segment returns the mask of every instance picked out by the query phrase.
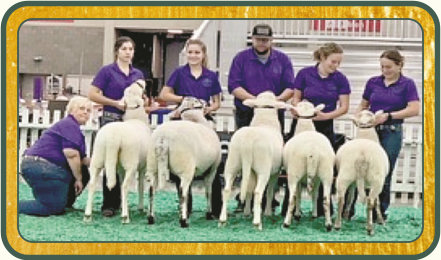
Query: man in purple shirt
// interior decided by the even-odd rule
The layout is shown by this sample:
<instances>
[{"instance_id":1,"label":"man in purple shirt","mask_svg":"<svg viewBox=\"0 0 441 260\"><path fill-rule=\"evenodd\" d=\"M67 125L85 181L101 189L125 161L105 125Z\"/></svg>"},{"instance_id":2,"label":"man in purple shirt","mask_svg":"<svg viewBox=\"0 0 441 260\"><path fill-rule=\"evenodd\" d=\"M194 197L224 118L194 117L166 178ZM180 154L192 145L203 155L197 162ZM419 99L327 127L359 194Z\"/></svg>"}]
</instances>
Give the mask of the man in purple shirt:
<instances>
[{"instance_id":1,"label":"man in purple shirt","mask_svg":"<svg viewBox=\"0 0 441 260\"><path fill-rule=\"evenodd\" d=\"M233 60L230 69L228 80L228 89L230 93L234 95L236 108L235 117L237 128L249 125L253 116L253 110L243 105L242 100L254 98L259 94L265 91L272 91L276 95L278 100L287 101L293 95L294 77L293 67L289 58L286 54L272 48L272 29L269 25L263 24L258 24L253 28L252 37L252 47L238 53ZM284 111L279 111L279 119L283 131Z\"/></svg>"}]
</instances>

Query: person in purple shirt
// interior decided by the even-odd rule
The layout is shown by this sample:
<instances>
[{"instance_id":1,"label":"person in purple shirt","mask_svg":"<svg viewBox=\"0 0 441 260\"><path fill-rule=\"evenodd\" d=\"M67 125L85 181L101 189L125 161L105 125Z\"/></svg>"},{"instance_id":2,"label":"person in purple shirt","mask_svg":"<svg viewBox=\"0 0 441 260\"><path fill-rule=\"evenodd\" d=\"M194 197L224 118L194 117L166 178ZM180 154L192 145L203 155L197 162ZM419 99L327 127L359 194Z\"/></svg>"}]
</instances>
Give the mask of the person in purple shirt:
<instances>
[{"instance_id":1,"label":"person in purple shirt","mask_svg":"<svg viewBox=\"0 0 441 260\"><path fill-rule=\"evenodd\" d=\"M162 89L159 97L165 101L179 103L182 101L185 96L190 96L204 100L208 104L204 111L206 115L207 119L211 119L210 113L216 111L220 106L220 95L222 91L217 74L207 68L207 47L200 39L191 39L186 42L185 48L187 57L187 64L177 68L171 75L166 84ZM222 204L220 173L219 169L213 181L212 190L212 212L215 217L219 216ZM188 212L192 212L192 196L190 189L189 194ZM175 183L178 190L180 183L180 179L172 175L171 178Z\"/></svg>"},{"instance_id":2,"label":"person in purple shirt","mask_svg":"<svg viewBox=\"0 0 441 260\"><path fill-rule=\"evenodd\" d=\"M90 160L86 155L85 139L80 129L80 125L84 125L89 119L92 107L91 102L86 98L77 96L71 99L67 106L68 115L45 131L35 144L25 151L21 164L21 174L31 188L35 199L33 200L21 200L18 204L18 212L23 214L45 216L64 213L65 208L71 208L76 198L83 190L89 179L88 167Z\"/></svg>"},{"instance_id":3,"label":"person in purple shirt","mask_svg":"<svg viewBox=\"0 0 441 260\"><path fill-rule=\"evenodd\" d=\"M111 64L103 66L98 72L92 82L88 95L91 100L99 104L103 104L103 114L100 120L100 127L108 123L118 121L122 121L122 116L125 109L119 101L123 96L124 90L134 82L140 79L144 79L143 73L132 66L132 60L134 56L135 44L133 40L125 35L116 39L114 46L115 62ZM106 185L107 181L105 174L103 180L103 197L102 214L106 217L110 217L115 215L115 211L119 209L121 204L121 195L119 178L117 178L117 183L113 189L109 190Z\"/></svg>"},{"instance_id":4,"label":"person in purple shirt","mask_svg":"<svg viewBox=\"0 0 441 260\"><path fill-rule=\"evenodd\" d=\"M313 120L316 130L326 136L336 151L335 136L333 122L334 119L348 112L349 106L349 94L351 93L349 81L344 74L337 70L343 58L343 50L341 46L335 43L331 42L325 44L317 49L313 54L314 60L317 61L316 65L304 68L298 72L295 80L294 89L294 96L291 102L294 106L303 99L307 100L315 105L324 104L325 108L317 113ZM292 137L295 131L297 121L295 118L292 123L290 132L288 138ZM287 207L288 197L286 195L282 208L282 215L285 215ZM323 203L319 203L317 211L319 216L324 215ZM320 184L318 200L321 202L323 198L323 188ZM295 110L292 115L296 118ZM332 215L332 203L330 207ZM289 194L287 190L285 195ZM352 215L354 210L352 206Z\"/></svg>"},{"instance_id":5,"label":"person in purple shirt","mask_svg":"<svg viewBox=\"0 0 441 260\"><path fill-rule=\"evenodd\" d=\"M288 56L281 52L272 48L272 28L266 24L258 24L253 28L252 37L252 47L238 53L234 58L231 65L228 77L228 91L235 96L234 102L236 107L235 118L237 128L250 125L253 115L253 110L247 107L242 104L242 100L255 98L259 94L265 91L271 91L276 95L278 100L286 101L292 97L294 84L294 72L292 64ZM284 128L284 111L279 110L279 119L280 120L282 132Z\"/></svg>"},{"instance_id":6,"label":"person in purple shirt","mask_svg":"<svg viewBox=\"0 0 441 260\"><path fill-rule=\"evenodd\" d=\"M404 57L396 50L387 50L382 53L380 57L380 63L382 75L370 78L367 83L363 94L362 99L357 111L368 109L373 112L383 110L385 113L378 118L376 124L376 129L381 145L385 150L389 158L390 168L384 184L383 189L379 196L381 212L385 221L387 218L387 212L390 202L390 182L393 171L402 146L402 124L405 118L419 115L420 103L416 86L413 80L403 75L402 70L404 63ZM375 210L373 216L375 221L377 216Z\"/></svg>"},{"instance_id":7,"label":"person in purple shirt","mask_svg":"<svg viewBox=\"0 0 441 260\"><path fill-rule=\"evenodd\" d=\"M162 89L160 93L160 98L166 101L171 102L180 103L185 96L191 96L205 101L208 105L205 109L205 113L208 114L217 110L220 106L220 95L222 91L217 74L207 68L207 49L205 44L199 39L189 39L186 44L187 64L177 68L171 75L166 84Z\"/></svg>"}]
</instances>

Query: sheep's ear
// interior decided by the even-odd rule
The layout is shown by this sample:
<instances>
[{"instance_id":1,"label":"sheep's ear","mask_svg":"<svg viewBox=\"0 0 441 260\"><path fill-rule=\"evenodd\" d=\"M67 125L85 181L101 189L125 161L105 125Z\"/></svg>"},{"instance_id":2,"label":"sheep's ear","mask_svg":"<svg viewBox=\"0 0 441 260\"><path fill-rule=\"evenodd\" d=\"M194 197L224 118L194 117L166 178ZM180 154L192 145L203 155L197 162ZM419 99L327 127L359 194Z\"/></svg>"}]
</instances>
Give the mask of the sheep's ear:
<instances>
[{"instance_id":1,"label":"sheep's ear","mask_svg":"<svg viewBox=\"0 0 441 260\"><path fill-rule=\"evenodd\" d=\"M377 111L376 111L374 115L376 116L374 117L377 117L385 112L383 110L379 110Z\"/></svg>"},{"instance_id":2,"label":"sheep's ear","mask_svg":"<svg viewBox=\"0 0 441 260\"><path fill-rule=\"evenodd\" d=\"M326 107L325 106L324 104L320 104L315 107L315 112L317 112L322 110Z\"/></svg>"},{"instance_id":3,"label":"sheep's ear","mask_svg":"<svg viewBox=\"0 0 441 260\"><path fill-rule=\"evenodd\" d=\"M255 107L256 100L254 99L247 99L243 101L243 105L250 107Z\"/></svg>"}]
</instances>

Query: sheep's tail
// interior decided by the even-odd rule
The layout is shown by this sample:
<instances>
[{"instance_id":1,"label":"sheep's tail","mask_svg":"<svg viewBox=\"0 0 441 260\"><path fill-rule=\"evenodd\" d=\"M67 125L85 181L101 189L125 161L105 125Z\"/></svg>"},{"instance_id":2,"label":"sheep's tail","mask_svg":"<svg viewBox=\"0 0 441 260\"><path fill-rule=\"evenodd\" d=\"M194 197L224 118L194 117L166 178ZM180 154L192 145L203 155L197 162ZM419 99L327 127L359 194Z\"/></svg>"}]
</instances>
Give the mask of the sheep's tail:
<instances>
[{"instance_id":1,"label":"sheep's tail","mask_svg":"<svg viewBox=\"0 0 441 260\"><path fill-rule=\"evenodd\" d=\"M113 139L113 140L104 142L105 148L105 173L107 180L107 186L109 190L113 189L116 185L117 181L118 156L120 151L120 139Z\"/></svg>"},{"instance_id":2,"label":"sheep's tail","mask_svg":"<svg viewBox=\"0 0 441 260\"><path fill-rule=\"evenodd\" d=\"M240 194L240 199L242 202L245 200L247 192L249 181L250 179L253 153L252 152L253 149L248 149L253 146L251 145L253 144L250 144L246 145L242 145L240 154L241 158L242 170L242 176Z\"/></svg>"},{"instance_id":3,"label":"sheep's tail","mask_svg":"<svg viewBox=\"0 0 441 260\"><path fill-rule=\"evenodd\" d=\"M169 143L167 139L165 137L161 136L162 137L159 137L155 144L155 152L157 160L158 174L158 188L161 189L164 187L166 182L169 178Z\"/></svg>"},{"instance_id":4,"label":"sheep's tail","mask_svg":"<svg viewBox=\"0 0 441 260\"><path fill-rule=\"evenodd\" d=\"M366 175L367 175L369 169L369 165L365 158L366 155L362 152L359 157L355 160L355 168L359 175L357 179L357 187L359 194L359 195L361 202L365 202L366 196L365 189L365 185L364 187L365 182L364 180Z\"/></svg>"},{"instance_id":5,"label":"sheep's tail","mask_svg":"<svg viewBox=\"0 0 441 260\"><path fill-rule=\"evenodd\" d=\"M315 177L317 170L318 164L318 160L317 156L313 154L309 154L306 159L306 164L307 182L307 188L308 192L311 192L312 190L313 182L313 178Z\"/></svg>"}]
</instances>

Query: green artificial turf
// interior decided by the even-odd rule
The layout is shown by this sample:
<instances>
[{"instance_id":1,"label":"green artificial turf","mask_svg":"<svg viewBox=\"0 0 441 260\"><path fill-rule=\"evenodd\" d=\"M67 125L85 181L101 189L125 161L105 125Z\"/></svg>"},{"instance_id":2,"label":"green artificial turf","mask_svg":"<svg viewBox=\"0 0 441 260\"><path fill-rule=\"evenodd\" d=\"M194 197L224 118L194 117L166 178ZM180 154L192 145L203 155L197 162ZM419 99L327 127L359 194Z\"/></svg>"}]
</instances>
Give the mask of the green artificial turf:
<instances>
[{"instance_id":1,"label":"green artificial turf","mask_svg":"<svg viewBox=\"0 0 441 260\"><path fill-rule=\"evenodd\" d=\"M119 215L111 218L105 218L100 215L100 208L102 199L100 191L96 192L93 208L93 223L83 223L83 211L85 207L87 198L87 189L77 200L73 207L78 209L63 215L46 217L37 217L20 214L18 224L19 231L24 240L31 241L87 242L92 241L145 242L153 241L180 242L190 241L231 242L237 241L264 242L317 242L338 241L343 242L364 241L395 242L413 241L418 238L422 231L422 209L410 207L390 207L387 225L383 226L375 225L375 234L371 236L367 235L366 228L365 205L357 204L356 214L351 222L344 221L341 231L334 230L327 232L324 226L324 217L311 219L311 202L307 200L302 201L302 207L303 215L300 222L293 220L290 228L286 229L281 228L283 219L280 215L280 206L273 217L263 217L263 231L254 229L251 218L238 213L232 213L236 203L232 198L228 205L229 210L228 225L219 229L217 220L205 220L205 213L206 202L204 196L199 194L193 194L193 213L190 218L190 228L181 228L178 219L178 203L176 193L169 191L159 191L156 196L156 223L152 225L147 225L146 214L137 210L137 193L129 193L129 200L131 219L131 224L121 224ZM25 183L19 183L19 199L33 199L31 190ZM146 204L148 200L147 193L145 199Z\"/></svg>"}]
</instances>

